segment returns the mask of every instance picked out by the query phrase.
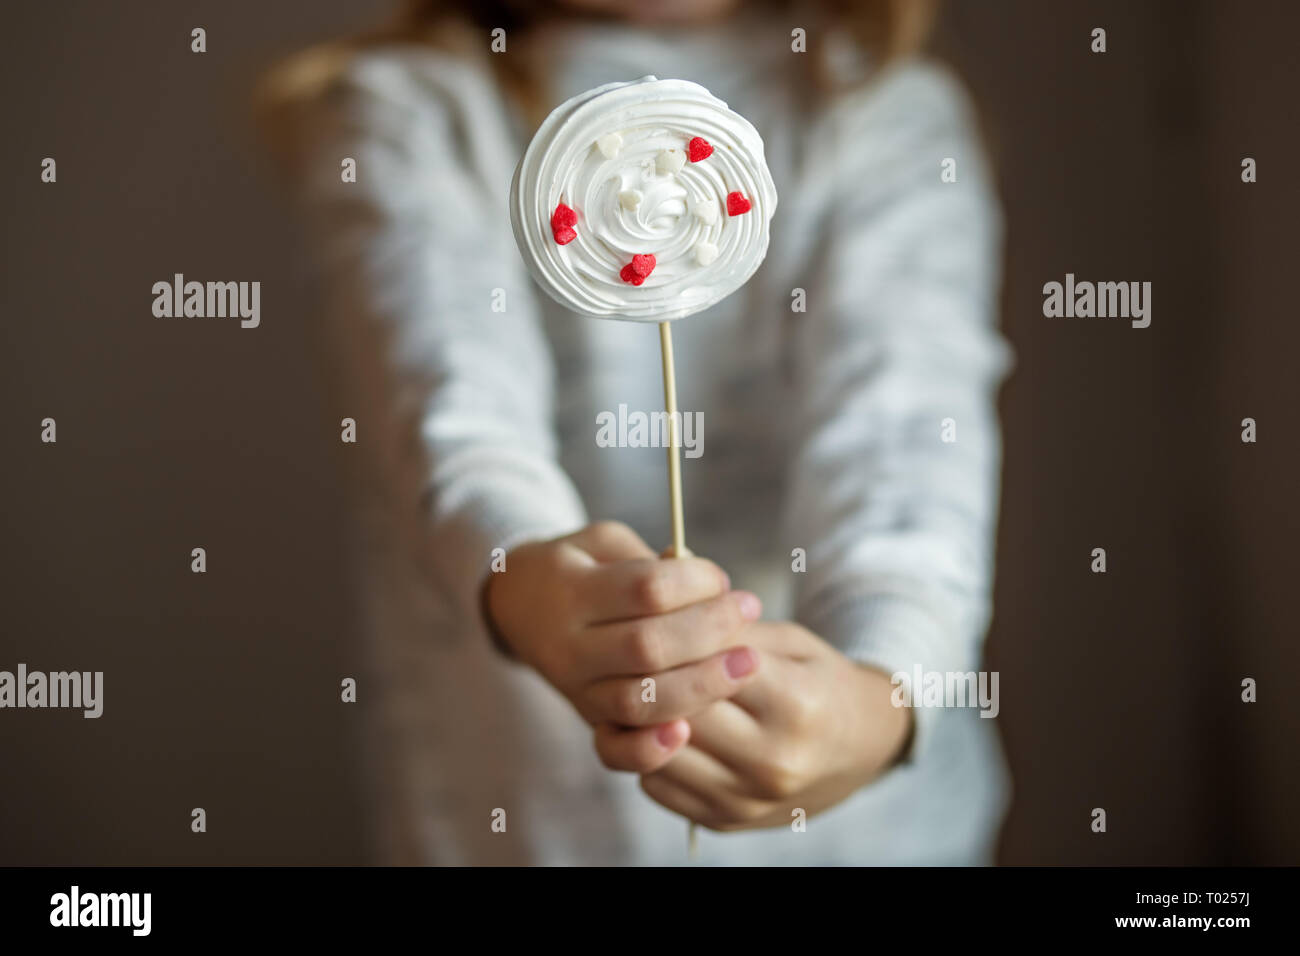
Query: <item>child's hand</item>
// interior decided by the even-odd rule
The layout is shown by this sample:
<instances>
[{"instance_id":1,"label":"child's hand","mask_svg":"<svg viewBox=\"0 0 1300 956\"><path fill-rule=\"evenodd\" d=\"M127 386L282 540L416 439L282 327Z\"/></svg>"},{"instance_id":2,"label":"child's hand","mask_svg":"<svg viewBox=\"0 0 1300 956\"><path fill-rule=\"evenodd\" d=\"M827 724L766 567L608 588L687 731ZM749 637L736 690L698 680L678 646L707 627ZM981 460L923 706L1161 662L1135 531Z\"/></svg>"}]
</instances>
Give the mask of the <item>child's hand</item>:
<instances>
[{"instance_id":1,"label":"child's hand","mask_svg":"<svg viewBox=\"0 0 1300 956\"><path fill-rule=\"evenodd\" d=\"M801 626L786 622L759 622L748 626L740 637L754 645L763 661L756 678L730 700L723 700L690 719L690 743L662 767L641 777L644 791L662 805L710 829L731 830L788 825L794 808L801 808L810 816L843 800L892 764L910 737L911 712L891 705L892 684L885 673L857 664Z\"/></svg>"},{"instance_id":2,"label":"child's hand","mask_svg":"<svg viewBox=\"0 0 1300 956\"><path fill-rule=\"evenodd\" d=\"M506 570L489 577L484 603L492 623L517 658L536 669L571 701L583 718L596 727L612 723L624 728L621 753L636 753L638 771L658 766L684 743L690 731L683 719L737 692L755 674L759 656L738 639L743 626L761 613L758 597L748 592L730 592L728 577L716 564L702 558L660 559L627 525L601 521L567 537L519 546L507 555Z\"/></svg>"}]
</instances>

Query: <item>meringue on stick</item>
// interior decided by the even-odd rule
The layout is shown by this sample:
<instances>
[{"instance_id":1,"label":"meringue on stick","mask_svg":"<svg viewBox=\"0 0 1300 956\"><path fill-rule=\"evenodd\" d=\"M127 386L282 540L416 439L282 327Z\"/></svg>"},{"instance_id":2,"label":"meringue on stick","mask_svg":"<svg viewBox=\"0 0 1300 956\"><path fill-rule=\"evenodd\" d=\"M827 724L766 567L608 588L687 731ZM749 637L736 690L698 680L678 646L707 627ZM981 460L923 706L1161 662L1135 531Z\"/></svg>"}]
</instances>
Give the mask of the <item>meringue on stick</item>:
<instances>
[{"instance_id":1,"label":"meringue on stick","mask_svg":"<svg viewBox=\"0 0 1300 956\"><path fill-rule=\"evenodd\" d=\"M677 409L671 323L716 304L748 281L765 257L777 196L765 159L763 141L753 126L703 87L692 82L647 76L635 81L611 83L575 96L555 109L539 127L515 171L509 203L513 231L522 256L537 284L562 306L583 317L658 323L669 434L667 454L674 557L686 556L680 475L680 417ZM694 857L695 825L689 833Z\"/></svg>"}]
</instances>

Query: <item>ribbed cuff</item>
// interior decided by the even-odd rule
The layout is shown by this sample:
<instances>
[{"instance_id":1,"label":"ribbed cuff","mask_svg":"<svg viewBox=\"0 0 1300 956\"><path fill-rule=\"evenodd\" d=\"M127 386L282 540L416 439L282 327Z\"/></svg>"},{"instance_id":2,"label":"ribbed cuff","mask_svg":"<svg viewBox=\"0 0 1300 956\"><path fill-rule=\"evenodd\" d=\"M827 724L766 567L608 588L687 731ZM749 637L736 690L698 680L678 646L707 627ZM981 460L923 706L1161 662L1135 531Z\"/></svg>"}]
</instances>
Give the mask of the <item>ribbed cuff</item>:
<instances>
[{"instance_id":1,"label":"ribbed cuff","mask_svg":"<svg viewBox=\"0 0 1300 956\"><path fill-rule=\"evenodd\" d=\"M435 565L463 626L507 655L508 651L487 620L484 593L488 575L493 573L493 556L496 549L505 554L525 543L558 537L577 531L587 523L585 511L575 492L557 491L554 496L542 501L484 493L460 502L455 514L440 521L435 530Z\"/></svg>"},{"instance_id":2,"label":"ribbed cuff","mask_svg":"<svg viewBox=\"0 0 1300 956\"><path fill-rule=\"evenodd\" d=\"M913 599L896 595L873 595L841 601L802 622L853 660L878 669L889 675L896 685L911 688L914 672L945 671L959 666L953 658L956 635L951 625L946 625L939 615ZM913 763L924 758L938 721L943 719L943 709L916 706L910 695L905 697L896 691L896 698L901 697L911 704L912 731L909 745L897 763Z\"/></svg>"}]
</instances>

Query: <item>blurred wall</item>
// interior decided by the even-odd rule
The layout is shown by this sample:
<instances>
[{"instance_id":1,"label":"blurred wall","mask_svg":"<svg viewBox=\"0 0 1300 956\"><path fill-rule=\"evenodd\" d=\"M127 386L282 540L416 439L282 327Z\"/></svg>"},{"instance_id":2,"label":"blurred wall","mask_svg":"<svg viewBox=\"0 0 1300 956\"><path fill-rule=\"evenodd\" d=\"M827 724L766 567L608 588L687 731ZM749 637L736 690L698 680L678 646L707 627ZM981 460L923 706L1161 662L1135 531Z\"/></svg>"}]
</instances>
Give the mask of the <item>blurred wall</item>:
<instances>
[{"instance_id":1,"label":"blurred wall","mask_svg":"<svg viewBox=\"0 0 1300 956\"><path fill-rule=\"evenodd\" d=\"M0 160L11 197L6 209L2 409L4 597L0 668L104 670L105 714L95 721L69 711L0 711L0 863L346 863L361 859L363 845L353 743L355 710L339 704L340 682L361 667L351 637L336 415L332 417L311 296L292 252L295 235L257 162L246 105L255 74L277 53L355 27L373 16L360 3L151 2L23 4L8 12L3 69L7 141ZM242 330L235 319L155 319L151 286L178 272L198 280L261 280L261 326ZM56 418L58 444L40 443L40 421ZM57 184L39 182L42 158L57 159ZM190 52L190 30L207 30L207 53ZM192 834L190 810L207 811L208 833ZM190 573L194 547L207 549L207 573Z\"/></svg>"},{"instance_id":2,"label":"blurred wall","mask_svg":"<svg viewBox=\"0 0 1300 956\"><path fill-rule=\"evenodd\" d=\"M366 5L330 0L301 4L140 2L25 5L10 12L3 62L9 144L0 159L9 189L0 347L0 483L3 584L0 667L106 670L106 716L95 722L65 710L0 713L0 863L350 863L365 859L355 709L338 703L340 679L358 675L336 413L315 307L285 211L269 187L247 125L246 98L254 75L277 54L373 22ZM1290 812L1296 793L1295 619L1289 600L1298 527L1294 300L1288 293L1297 194L1285 164L1295 153L1296 9L1280 2L966 2L949 2L938 45L968 78L982 106L1009 214L1005 323L1020 363L1004 394L1006 460L997 603L989 666L1002 672L1002 724L1016 782L1016 801L1002 840L1005 863L1293 862L1300 860L1300 825ZM263 320L255 331L221 319L153 319L150 286L177 271L199 280L261 279ZM1153 281L1153 325L1142 331L1115 320L1043 318L1041 286L1069 272L1082 279ZM1260 680L1258 704L1239 703L1241 677ZM1241 157L1258 159L1260 182L1240 183ZM1092 27L1108 29L1108 53L1088 52ZM190 808L207 810L209 833L190 833ZM207 29L208 53L189 52L191 27ZM38 181L43 157L58 160L57 185ZM40 420L58 420L58 444L39 442ZM189 572L191 548L207 548L207 574ZM1259 443L1241 444L1240 420L1259 421ZM1092 807L1108 810L1108 833L1089 832ZM1107 574L1089 572L1092 548L1107 549Z\"/></svg>"},{"instance_id":3,"label":"blurred wall","mask_svg":"<svg viewBox=\"0 0 1300 956\"><path fill-rule=\"evenodd\" d=\"M1289 592L1297 567L1293 547L1300 525L1295 493L1300 460L1294 416L1300 393L1291 365L1300 345L1289 286L1298 195L1286 165L1298 146L1292 101L1300 81L1292 44L1300 14L1293 4L1254 1L1238 4L1155 2L949 4L941 45L977 92L998 162L1009 227L1003 322L1020 362L1002 397L1006 448L995 623L989 641L990 666L1002 672L1002 726L1016 781L1016 802L1004 832L1001 859L1008 863L1294 863L1300 860L1300 828L1292 813L1300 771L1287 752L1300 734L1300 710L1291 696L1300 659ZM1152 281L1152 326L1138 330L1119 320L1044 318L1042 285L1070 273L1089 280ZM1261 169L1257 184L1241 182L1241 160L1249 155ZM1258 704L1240 702L1242 678L1260 681ZM1108 833L1090 832L1091 810L1106 808ZM1092 28L1107 29L1107 53L1090 52ZM1259 443L1240 441L1244 417L1258 421ZM1106 548L1108 571L1091 573L1091 551Z\"/></svg>"}]
</instances>

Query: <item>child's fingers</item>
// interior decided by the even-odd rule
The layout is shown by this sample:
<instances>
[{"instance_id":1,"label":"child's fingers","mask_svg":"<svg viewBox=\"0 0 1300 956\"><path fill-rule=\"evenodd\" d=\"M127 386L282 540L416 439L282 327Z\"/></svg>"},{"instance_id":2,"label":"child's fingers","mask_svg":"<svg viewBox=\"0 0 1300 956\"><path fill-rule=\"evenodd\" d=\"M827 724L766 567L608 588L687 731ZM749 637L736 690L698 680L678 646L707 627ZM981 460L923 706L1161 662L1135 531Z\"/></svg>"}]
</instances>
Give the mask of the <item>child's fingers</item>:
<instances>
[{"instance_id":1,"label":"child's fingers","mask_svg":"<svg viewBox=\"0 0 1300 956\"><path fill-rule=\"evenodd\" d=\"M692 748L704 752L739 775L751 779L762 774L768 747L766 729L733 700L727 700L690 717ZM769 679L772 675L769 670L764 676Z\"/></svg>"},{"instance_id":2,"label":"child's fingers","mask_svg":"<svg viewBox=\"0 0 1300 956\"><path fill-rule=\"evenodd\" d=\"M581 624L595 624L627 620L670 612L723 593L729 588L729 579L723 570L707 559L693 557L680 559L656 559L628 560L599 565L585 571L577 585L578 595L583 607Z\"/></svg>"},{"instance_id":3,"label":"child's fingers","mask_svg":"<svg viewBox=\"0 0 1300 956\"><path fill-rule=\"evenodd\" d=\"M696 746L693 740L691 745L682 748L672 760L649 776L663 783L671 784L692 795L709 806L714 828L725 828L748 824L770 815L772 808L763 795L756 792L752 781L740 776L730 768Z\"/></svg>"},{"instance_id":4,"label":"child's fingers","mask_svg":"<svg viewBox=\"0 0 1300 956\"><path fill-rule=\"evenodd\" d=\"M731 591L669 613L588 628L580 633L581 672L591 680L616 676L651 675L703 659L738 642L737 636L748 623L757 619L761 613L761 603L756 595L745 591Z\"/></svg>"},{"instance_id":5,"label":"child's fingers","mask_svg":"<svg viewBox=\"0 0 1300 956\"><path fill-rule=\"evenodd\" d=\"M653 558L656 554L633 529L621 522L607 520L596 522L567 537L569 541L600 562L609 562Z\"/></svg>"},{"instance_id":6,"label":"child's fingers","mask_svg":"<svg viewBox=\"0 0 1300 956\"><path fill-rule=\"evenodd\" d=\"M640 786L649 797L662 806L693 822L710 829L719 829L720 823L711 804L699 795L657 774L650 774L641 776Z\"/></svg>"},{"instance_id":7,"label":"child's fingers","mask_svg":"<svg viewBox=\"0 0 1300 956\"><path fill-rule=\"evenodd\" d=\"M759 657L750 647L734 647L701 661L658 674L651 678L614 678L598 681L581 692L580 710L590 723L606 721L629 727L647 726L693 715L713 703L735 694L756 673Z\"/></svg>"},{"instance_id":8,"label":"child's fingers","mask_svg":"<svg viewBox=\"0 0 1300 956\"><path fill-rule=\"evenodd\" d=\"M660 768L681 749L690 736L690 726L686 720L677 720L644 728L623 728L607 723L597 725L594 736L595 749L603 764L611 770L645 773L652 772Z\"/></svg>"}]
</instances>

